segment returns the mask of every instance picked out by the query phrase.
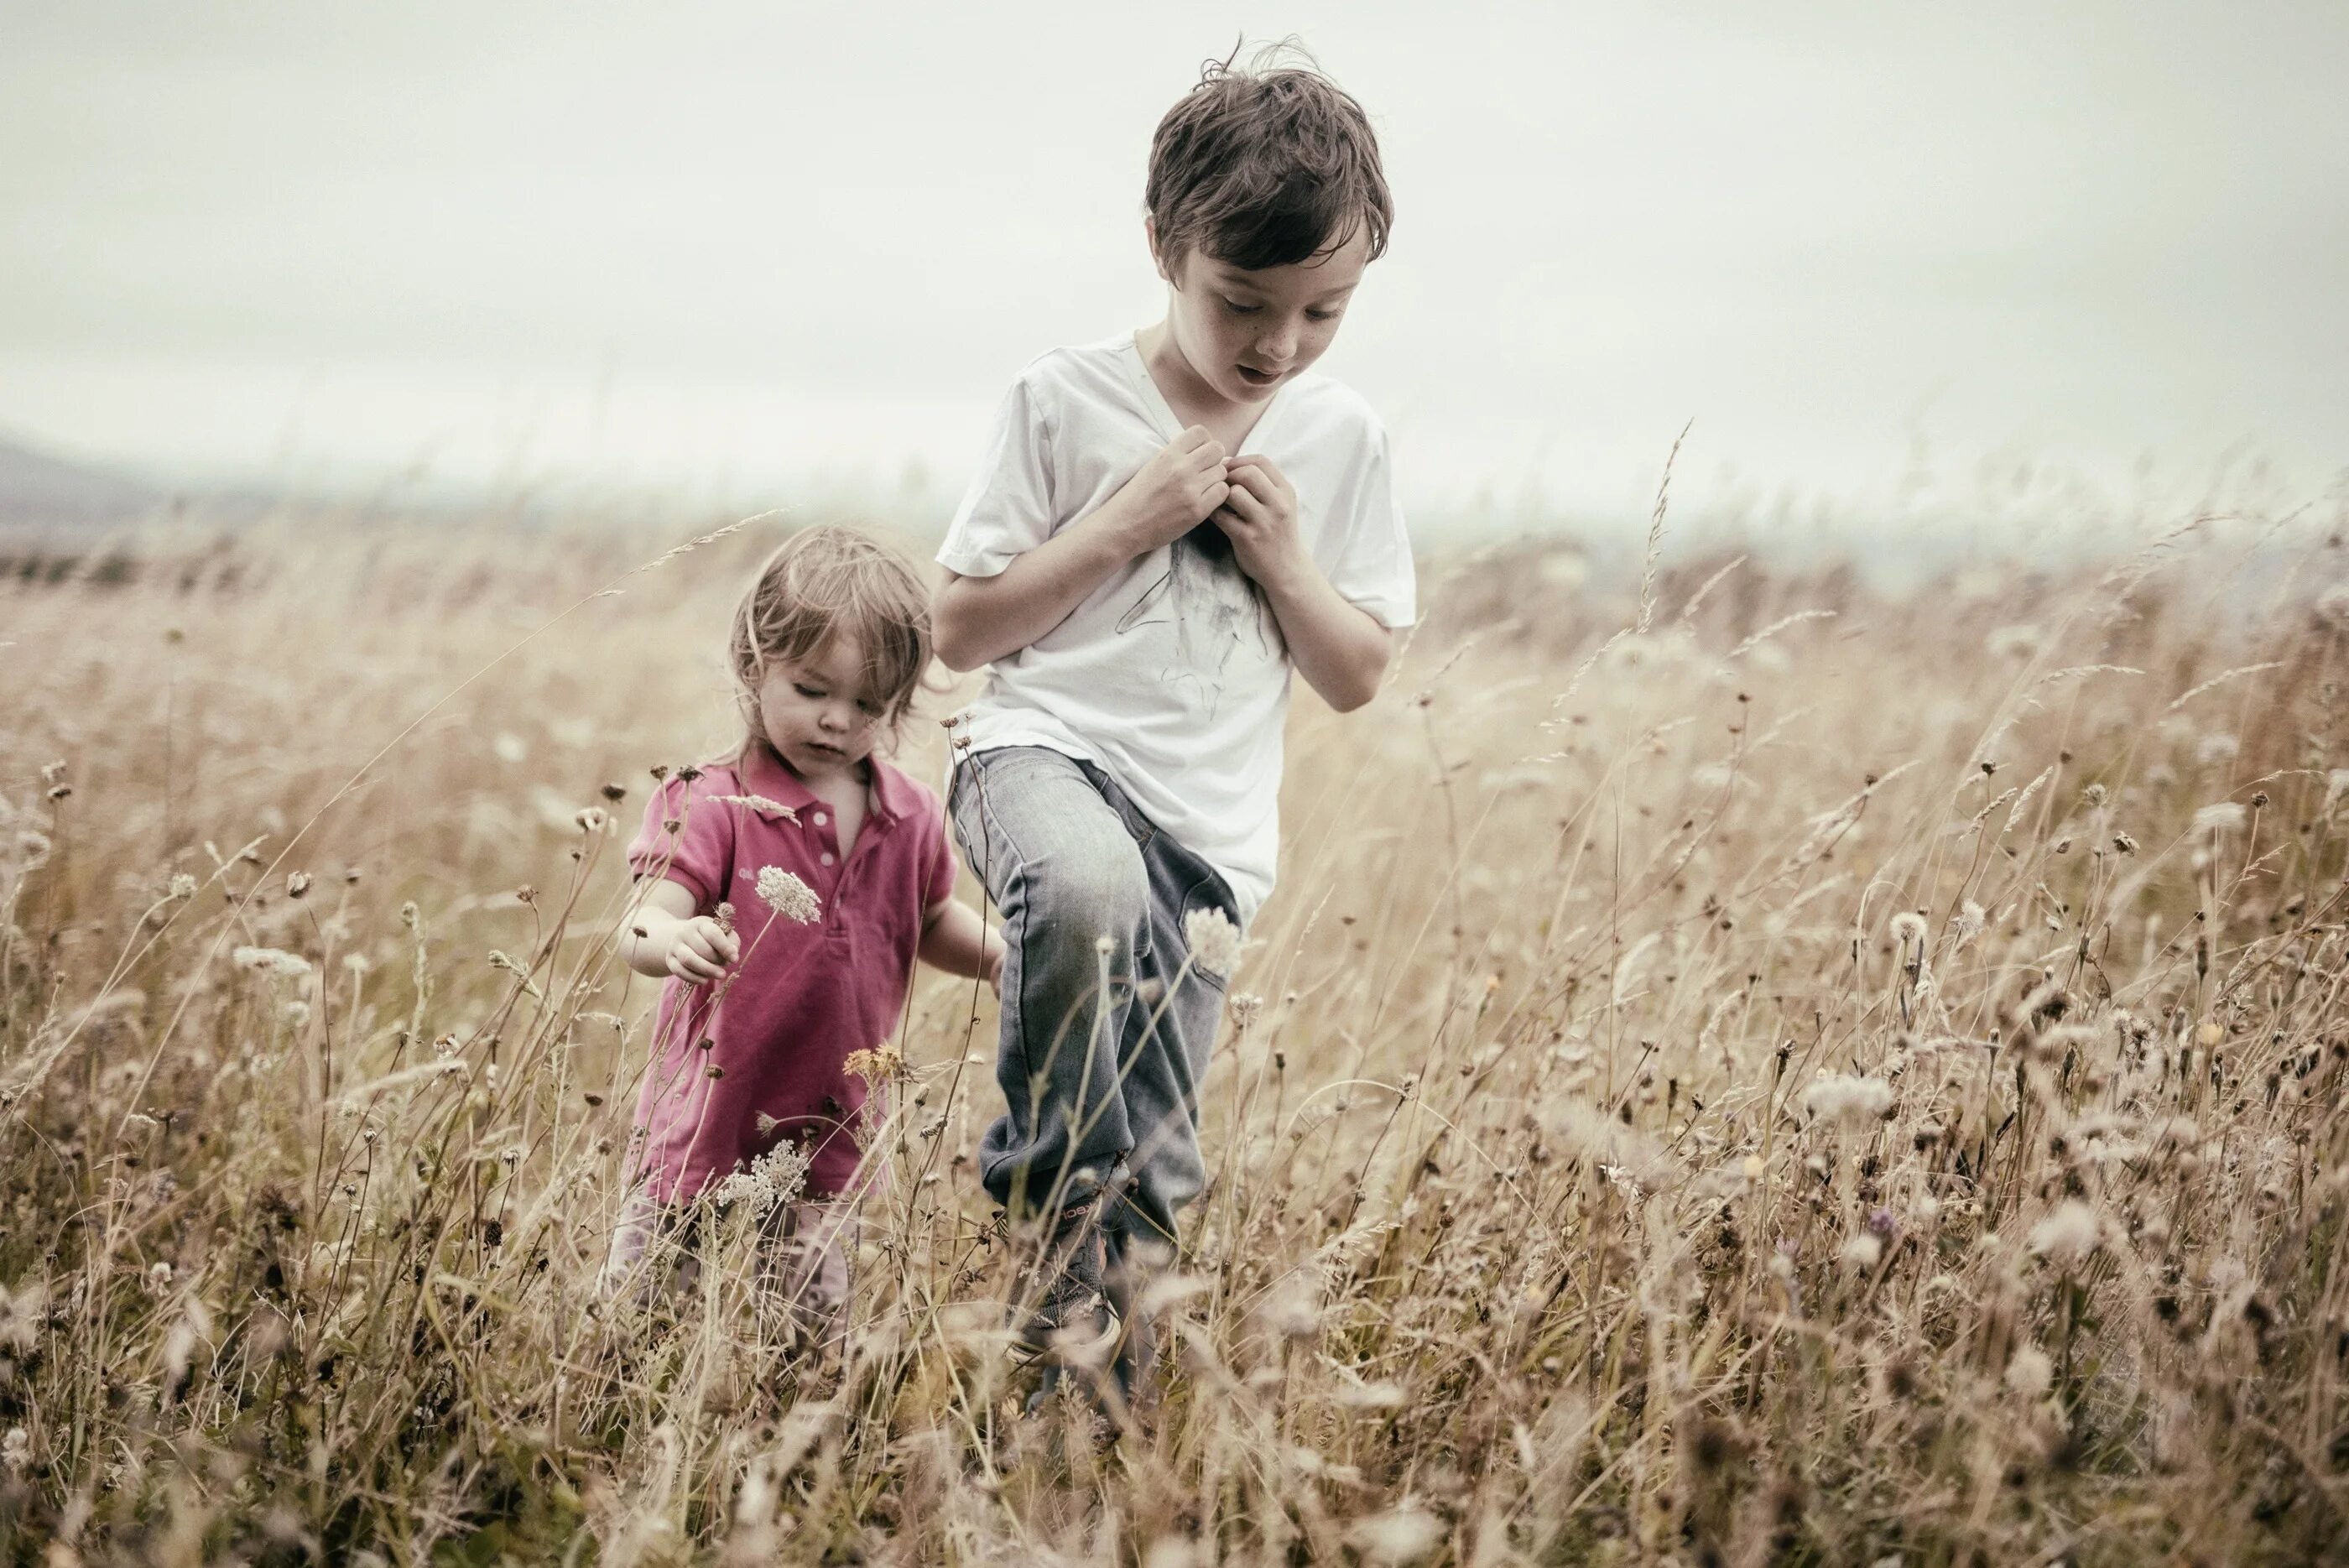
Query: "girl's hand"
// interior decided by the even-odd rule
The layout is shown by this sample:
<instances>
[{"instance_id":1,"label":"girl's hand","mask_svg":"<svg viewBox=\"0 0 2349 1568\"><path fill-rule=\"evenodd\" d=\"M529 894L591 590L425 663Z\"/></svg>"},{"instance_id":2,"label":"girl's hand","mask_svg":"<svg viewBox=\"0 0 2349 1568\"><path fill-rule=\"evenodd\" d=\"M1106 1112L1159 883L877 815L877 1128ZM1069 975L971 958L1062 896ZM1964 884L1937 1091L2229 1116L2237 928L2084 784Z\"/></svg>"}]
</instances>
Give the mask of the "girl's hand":
<instances>
[{"instance_id":1,"label":"girl's hand","mask_svg":"<svg viewBox=\"0 0 2349 1568\"><path fill-rule=\"evenodd\" d=\"M1297 494L1288 481L1269 460L1253 453L1232 459L1227 465L1229 490L1224 504L1211 517L1231 541L1235 558L1249 577L1271 592L1309 566L1299 535Z\"/></svg>"},{"instance_id":2,"label":"girl's hand","mask_svg":"<svg viewBox=\"0 0 2349 1568\"><path fill-rule=\"evenodd\" d=\"M740 958L740 938L723 928L713 917L702 916L678 922L667 955L667 972L694 985L707 984L721 977L726 968Z\"/></svg>"},{"instance_id":3,"label":"girl's hand","mask_svg":"<svg viewBox=\"0 0 2349 1568\"><path fill-rule=\"evenodd\" d=\"M993 941L983 958L984 978L999 1001L1001 993L1001 975L1007 949L999 941Z\"/></svg>"}]
</instances>

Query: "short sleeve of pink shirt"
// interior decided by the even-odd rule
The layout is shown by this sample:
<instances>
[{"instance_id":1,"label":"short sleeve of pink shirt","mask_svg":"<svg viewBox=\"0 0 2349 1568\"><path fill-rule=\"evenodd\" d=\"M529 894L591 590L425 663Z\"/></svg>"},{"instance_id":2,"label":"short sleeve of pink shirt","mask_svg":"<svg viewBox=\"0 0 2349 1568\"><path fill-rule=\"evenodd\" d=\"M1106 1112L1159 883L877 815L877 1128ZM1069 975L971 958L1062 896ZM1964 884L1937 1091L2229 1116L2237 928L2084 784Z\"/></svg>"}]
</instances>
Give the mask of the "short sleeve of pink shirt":
<instances>
[{"instance_id":1,"label":"short sleeve of pink shirt","mask_svg":"<svg viewBox=\"0 0 2349 1568\"><path fill-rule=\"evenodd\" d=\"M697 913L708 914L727 898L734 855L737 817L724 804L709 798L715 791L710 774L689 781L675 774L664 781L648 802L644 823L626 851L632 876L675 880L695 896Z\"/></svg>"}]
</instances>

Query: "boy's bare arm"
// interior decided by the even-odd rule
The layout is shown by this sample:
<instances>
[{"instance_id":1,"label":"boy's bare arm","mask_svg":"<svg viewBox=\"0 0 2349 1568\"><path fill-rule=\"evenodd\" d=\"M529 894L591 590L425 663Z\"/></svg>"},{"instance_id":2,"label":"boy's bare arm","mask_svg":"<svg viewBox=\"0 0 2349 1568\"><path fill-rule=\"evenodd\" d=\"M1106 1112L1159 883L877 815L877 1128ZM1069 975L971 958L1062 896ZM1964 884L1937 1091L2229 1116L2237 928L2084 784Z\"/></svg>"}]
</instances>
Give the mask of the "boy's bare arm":
<instances>
[{"instance_id":1,"label":"boy's bare arm","mask_svg":"<svg viewBox=\"0 0 2349 1568\"><path fill-rule=\"evenodd\" d=\"M1332 709L1342 713L1362 706L1376 695L1392 654L1392 631L1340 596L1325 576L1308 561L1302 570L1264 587L1296 670Z\"/></svg>"},{"instance_id":2,"label":"boy's bare arm","mask_svg":"<svg viewBox=\"0 0 2349 1568\"><path fill-rule=\"evenodd\" d=\"M1225 502L1225 450L1201 427L1194 426L1155 455L1108 501L988 578L948 575L932 600L933 643L939 659L956 671L967 671L1022 649L1055 628L1109 576L1127 562L1185 534Z\"/></svg>"},{"instance_id":3,"label":"boy's bare arm","mask_svg":"<svg viewBox=\"0 0 2349 1568\"><path fill-rule=\"evenodd\" d=\"M1266 593L1296 669L1331 707L1341 713L1361 707L1375 696L1392 654L1392 631L1339 594L1304 547L1298 528L1298 503L1293 488L1269 458L1246 454L1227 465L1231 487L1227 504L1214 517L1233 543L1236 559Z\"/></svg>"},{"instance_id":4,"label":"boy's bare arm","mask_svg":"<svg viewBox=\"0 0 2349 1568\"><path fill-rule=\"evenodd\" d=\"M926 910L917 952L921 961L947 972L998 983L1005 946L995 933L988 929L979 913L966 903L948 898Z\"/></svg>"}]
</instances>

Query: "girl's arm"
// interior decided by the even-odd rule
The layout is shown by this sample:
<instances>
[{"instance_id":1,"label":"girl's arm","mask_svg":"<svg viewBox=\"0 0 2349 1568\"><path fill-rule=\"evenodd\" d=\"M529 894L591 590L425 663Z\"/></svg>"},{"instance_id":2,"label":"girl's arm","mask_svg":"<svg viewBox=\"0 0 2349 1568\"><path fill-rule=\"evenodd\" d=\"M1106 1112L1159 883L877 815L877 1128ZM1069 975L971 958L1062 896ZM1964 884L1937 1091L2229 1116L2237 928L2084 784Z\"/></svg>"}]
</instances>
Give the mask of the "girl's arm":
<instances>
[{"instance_id":1,"label":"girl's arm","mask_svg":"<svg viewBox=\"0 0 2349 1568\"><path fill-rule=\"evenodd\" d=\"M678 882L662 879L652 882L621 929L619 954L635 971L651 976L675 975L697 985L716 980L740 955L739 939L709 917L697 917L694 893Z\"/></svg>"},{"instance_id":2,"label":"girl's arm","mask_svg":"<svg viewBox=\"0 0 2349 1568\"><path fill-rule=\"evenodd\" d=\"M1223 504L1227 493L1224 449L1201 427L1193 427L1158 453L1102 505L1017 557L1000 573L985 578L949 574L932 599L933 640L936 656L950 669L961 673L1018 652L1057 627L1107 578L1128 562L1184 535Z\"/></svg>"},{"instance_id":3,"label":"girl's arm","mask_svg":"<svg viewBox=\"0 0 2349 1568\"><path fill-rule=\"evenodd\" d=\"M953 974L982 979L999 989L1005 948L997 933L988 929L978 912L967 904L948 898L926 909L917 954L923 961Z\"/></svg>"}]
</instances>

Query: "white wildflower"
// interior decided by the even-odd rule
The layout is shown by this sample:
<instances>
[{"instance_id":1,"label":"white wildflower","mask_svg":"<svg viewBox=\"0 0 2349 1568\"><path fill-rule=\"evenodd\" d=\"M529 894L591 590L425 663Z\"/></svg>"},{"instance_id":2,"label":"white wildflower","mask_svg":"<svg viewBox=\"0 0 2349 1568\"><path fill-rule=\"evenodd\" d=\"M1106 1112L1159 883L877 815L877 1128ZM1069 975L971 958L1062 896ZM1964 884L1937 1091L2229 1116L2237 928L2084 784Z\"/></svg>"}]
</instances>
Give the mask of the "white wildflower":
<instances>
[{"instance_id":1,"label":"white wildflower","mask_svg":"<svg viewBox=\"0 0 2349 1568\"><path fill-rule=\"evenodd\" d=\"M1903 910L1894 915L1889 923L1889 932L1895 942L1905 947L1910 943L1922 944L1928 934L1928 925L1924 917L1916 911Z\"/></svg>"},{"instance_id":2,"label":"white wildflower","mask_svg":"<svg viewBox=\"0 0 2349 1568\"><path fill-rule=\"evenodd\" d=\"M781 1205L795 1201L802 1190L810 1157L796 1145L784 1141L753 1161L749 1169L730 1174L709 1190L715 1201L724 1205L743 1204L753 1217L765 1215Z\"/></svg>"},{"instance_id":3,"label":"white wildflower","mask_svg":"<svg viewBox=\"0 0 2349 1568\"><path fill-rule=\"evenodd\" d=\"M2099 1243L2100 1223L2095 1210L2084 1200L2074 1199L2065 1200L2031 1230L2028 1245L2031 1251L2062 1266L2076 1263L2094 1252Z\"/></svg>"},{"instance_id":4,"label":"white wildflower","mask_svg":"<svg viewBox=\"0 0 2349 1568\"><path fill-rule=\"evenodd\" d=\"M601 835L607 831L611 822L610 815L601 806L589 806L579 810L574 815L573 823L582 831L590 835Z\"/></svg>"},{"instance_id":5,"label":"white wildflower","mask_svg":"<svg viewBox=\"0 0 2349 1568\"><path fill-rule=\"evenodd\" d=\"M1261 1324L1277 1337L1303 1341L1318 1339L1321 1327L1321 1306L1319 1289L1306 1279L1292 1277L1288 1283L1270 1293L1258 1310Z\"/></svg>"},{"instance_id":6,"label":"white wildflower","mask_svg":"<svg viewBox=\"0 0 2349 1568\"><path fill-rule=\"evenodd\" d=\"M1184 922L1185 942L1197 968L1217 974L1228 974L1239 953L1240 933L1221 909L1210 906L1186 913Z\"/></svg>"},{"instance_id":7,"label":"white wildflower","mask_svg":"<svg viewBox=\"0 0 2349 1568\"><path fill-rule=\"evenodd\" d=\"M11 1470L23 1470L30 1461L30 1438L25 1427L9 1427L4 1438L0 1438L0 1464Z\"/></svg>"},{"instance_id":8,"label":"white wildflower","mask_svg":"<svg viewBox=\"0 0 2349 1568\"><path fill-rule=\"evenodd\" d=\"M260 946L240 946L232 950L232 961L238 967L280 979L294 980L307 976L312 971L309 961L296 954L276 949Z\"/></svg>"},{"instance_id":9,"label":"white wildflower","mask_svg":"<svg viewBox=\"0 0 2349 1568\"><path fill-rule=\"evenodd\" d=\"M2240 752L2240 742L2233 735L2220 732L2207 732L2199 738L2195 748L2195 757L2198 763L2206 767L2216 767L2235 760Z\"/></svg>"},{"instance_id":10,"label":"white wildflower","mask_svg":"<svg viewBox=\"0 0 2349 1568\"><path fill-rule=\"evenodd\" d=\"M1446 1532L1441 1521L1423 1509L1407 1502L1401 1507L1358 1521L1348 1533L1348 1540L1370 1563L1399 1565L1415 1562L1430 1553L1444 1541Z\"/></svg>"},{"instance_id":11,"label":"white wildflower","mask_svg":"<svg viewBox=\"0 0 2349 1568\"><path fill-rule=\"evenodd\" d=\"M1956 945L1961 947L1977 938L1986 927L1987 917L1983 908L1976 901L1968 898L1961 906L1954 925Z\"/></svg>"},{"instance_id":12,"label":"white wildflower","mask_svg":"<svg viewBox=\"0 0 2349 1568\"><path fill-rule=\"evenodd\" d=\"M1334 1392L1334 1402L1344 1407L1361 1409L1395 1408L1408 1404L1408 1396L1400 1384L1381 1380L1341 1386Z\"/></svg>"},{"instance_id":13,"label":"white wildflower","mask_svg":"<svg viewBox=\"0 0 2349 1568\"><path fill-rule=\"evenodd\" d=\"M2008 1387L2026 1398L2035 1398L2044 1394L2051 1384L2054 1367L2051 1358L2036 1345L2024 1345L2015 1351L2005 1372L2004 1380Z\"/></svg>"},{"instance_id":14,"label":"white wildflower","mask_svg":"<svg viewBox=\"0 0 2349 1568\"><path fill-rule=\"evenodd\" d=\"M2205 805L2196 812L2192 821L2193 832L2219 835L2242 830L2247 821L2246 808L2241 804L2227 802Z\"/></svg>"},{"instance_id":15,"label":"white wildflower","mask_svg":"<svg viewBox=\"0 0 2349 1568\"><path fill-rule=\"evenodd\" d=\"M176 874L171 878L167 896L173 900L185 900L193 898L197 894L199 885L194 876L185 872Z\"/></svg>"},{"instance_id":16,"label":"white wildflower","mask_svg":"<svg viewBox=\"0 0 2349 1568\"><path fill-rule=\"evenodd\" d=\"M1882 1079L1831 1073L1814 1081L1804 1092L1805 1106L1822 1120L1853 1126L1881 1118L1893 1106L1894 1093L1890 1085Z\"/></svg>"},{"instance_id":17,"label":"white wildflower","mask_svg":"<svg viewBox=\"0 0 2349 1568\"><path fill-rule=\"evenodd\" d=\"M797 923L813 925L822 916L821 901L812 888L795 874L781 867L768 866L759 869L756 880L756 896L772 910Z\"/></svg>"},{"instance_id":18,"label":"white wildflower","mask_svg":"<svg viewBox=\"0 0 2349 1568\"><path fill-rule=\"evenodd\" d=\"M1635 1205L1641 1201L1645 1194L1640 1185L1626 1167L1615 1164L1600 1163L1597 1168L1600 1175L1630 1203Z\"/></svg>"},{"instance_id":19,"label":"white wildflower","mask_svg":"<svg viewBox=\"0 0 2349 1568\"><path fill-rule=\"evenodd\" d=\"M46 1284L36 1280L21 1285L13 1291L0 1285L0 1349L28 1350L35 1345L46 1316L47 1295Z\"/></svg>"},{"instance_id":20,"label":"white wildflower","mask_svg":"<svg viewBox=\"0 0 2349 1568\"><path fill-rule=\"evenodd\" d=\"M1874 1267L1881 1259L1882 1244L1878 1236L1861 1231L1850 1236L1841 1248L1840 1258L1846 1265L1856 1270L1864 1271Z\"/></svg>"}]
</instances>

